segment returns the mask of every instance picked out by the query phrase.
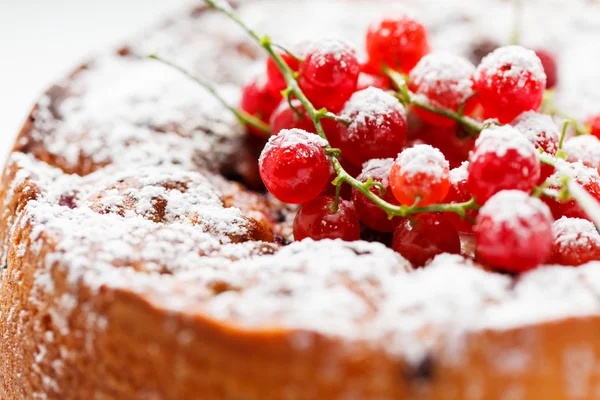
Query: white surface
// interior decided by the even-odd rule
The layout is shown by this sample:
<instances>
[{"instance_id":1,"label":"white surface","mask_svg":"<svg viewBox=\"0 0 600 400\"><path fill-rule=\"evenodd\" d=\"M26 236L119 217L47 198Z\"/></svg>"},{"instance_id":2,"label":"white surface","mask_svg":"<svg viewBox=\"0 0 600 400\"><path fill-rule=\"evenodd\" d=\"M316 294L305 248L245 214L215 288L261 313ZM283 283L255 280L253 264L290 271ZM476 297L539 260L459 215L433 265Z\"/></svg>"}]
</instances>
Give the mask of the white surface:
<instances>
[{"instance_id":1,"label":"white surface","mask_svg":"<svg viewBox=\"0 0 600 400\"><path fill-rule=\"evenodd\" d=\"M4 158L12 145L14 138L33 104L43 90L74 68L79 62L95 52L109 47L118 45L121 40L136 33L175 11L184 4L190 4L188 0L0 0L0 164L4 164Z\"/></svg>"}]
</instances>

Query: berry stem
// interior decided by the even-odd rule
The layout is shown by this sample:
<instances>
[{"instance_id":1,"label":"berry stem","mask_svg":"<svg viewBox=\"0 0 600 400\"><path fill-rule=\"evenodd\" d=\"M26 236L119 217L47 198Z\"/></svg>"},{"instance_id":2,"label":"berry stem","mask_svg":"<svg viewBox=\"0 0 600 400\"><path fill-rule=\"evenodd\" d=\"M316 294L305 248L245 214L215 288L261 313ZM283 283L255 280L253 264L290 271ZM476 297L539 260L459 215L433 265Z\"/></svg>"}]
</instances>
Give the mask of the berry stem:
<instances>
[{"instance_id":1,"label":"berry stem","mask_svg":"<svg viewBox=\"0 0 600 400\"><path fill-rule=\"evenodd\" d=\"M355 188L388 214L389 217L400 216L404 217L413 214L428 212L452 212L464 217L466 210L479 209L474 199L464 203L437 204L421 207L417 205L409 206L396 206L382 199L369 189L377 183L371 181L361 182L357 180L345 171L338 159L340 151L332 148L328 141L321 122L321 118L330 118L347 123L343 118L336 116L325 109L316 109L300 88L293 70L288 66L279 53L275 51L272 43L269 37L260 35L246 25L230 6L223 0L203 0L212 8L223 13L243 28L259 45L263 47L276 64L283 76L285 81L288 86L286 90L289 95L294 95L303 106L314 124L318 135L327 142L324 148L331 160L337 176L332 183L338 187L345 182ZM476 128L480 131L481 127L473 120ZM401 74L393 73L401 78ZM456 116L462 121L466 119Z\"/></svg>"},{"instance_id":2,"label":"berry stem","mask_svg":"<svg viewBox=\"0 0 600 400\"><path fill-rule=\"evenodd\" d=\"M513 0L513 23L511 35L509 41L509 45L518 45L520 42L521 30L523 14L523 0Z\"/></svg>"},{"instance_id":3,"label":"berry stem","mask_svg":"<svg viewBox=\"0 0 600 400\"><path fill-rule=\"evenodd\" d=\"M568 179L566 182L566 186L571 197L575 199L577 202L590 218L593 222L596 227L596 229L600 231L600 203L591 196L586 190L576 183L574 179Z\"/></svg>"},{"instance_id":4,"label":"berry stem","mask_svg":"<svg viewBox=\"0 0 600 400\"><path fill-rule=\"evenodd\" d=\"M262 132L267 136L270 136L270 130L269 126L256 117L242 110L232 106L220 95L214 86L204 79L194 75L182 67L162 58L155 54L150 54L148 58L158 61L180 72L210 92L221 104L235 115L242 124L254 127Z\"/></svg>"},{"instance_id":5,"label":"berry stem","mask_svg":"<svg viewBox=\"0 0 600 400\"><path fill-rule=\"evenodd\" d=\"M479 133L484 128L482 124L471 118L464 116L462 112L457 112L444 108L432 105L425 97L416 95L409 90L407 84L405 77L399 73L386 67L385 72L390 78L394 84L398 89L396 96L403 104L416 106L436 114L447 117L459 123L465 127L470 131L474 133Z\"/></svg>"}]
</instances>

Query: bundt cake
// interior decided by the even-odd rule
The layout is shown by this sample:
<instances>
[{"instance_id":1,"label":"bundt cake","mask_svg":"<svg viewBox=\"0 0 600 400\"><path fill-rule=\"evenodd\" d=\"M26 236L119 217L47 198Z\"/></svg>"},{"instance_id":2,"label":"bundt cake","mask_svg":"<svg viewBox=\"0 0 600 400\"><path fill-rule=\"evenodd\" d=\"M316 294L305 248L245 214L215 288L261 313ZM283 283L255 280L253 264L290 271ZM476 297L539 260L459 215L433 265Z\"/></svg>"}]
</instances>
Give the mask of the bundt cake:
<instances>
[{"instance_id":1,"label":"bundt cake","mask_svg":"<svg viewBox=\"0 0 600 400\"><path fill-rule=\"evenodd\" d=\"M0 234L2 245L0 273L0 398L5 399L180 399L278 400L341 399L547 400L600 398L600 262L591 262L574 269L549 265L518 275L493 272L462 255L439 254L424 268L414 269L405 258L377 241L306 240L293 242L291 223L297 210L262 191L256 163L262 140L247 136L244 128L217 100L177 72L145 57L154 52L216 82L222 97L239 102L240 86L264 64L264 53L222 15L201 6L183 12L113 52L98 55L51 88L38 101L16 141L2 175ZM449 50L477 60L509 35L512 6L505 0L417 0L248 0L235 2L239 12L251 26L259 26L286 43L327 34L358 41L370 20L400 6L412 9L429 29L433 49ZM523 30L523 39L561 53L561 84L555 98L565 110L580 118L600 108L599 64L589 59L600 51L600 7L592 1L529 1L524 18L531 26Z\"/></svg>"}]
</instances>

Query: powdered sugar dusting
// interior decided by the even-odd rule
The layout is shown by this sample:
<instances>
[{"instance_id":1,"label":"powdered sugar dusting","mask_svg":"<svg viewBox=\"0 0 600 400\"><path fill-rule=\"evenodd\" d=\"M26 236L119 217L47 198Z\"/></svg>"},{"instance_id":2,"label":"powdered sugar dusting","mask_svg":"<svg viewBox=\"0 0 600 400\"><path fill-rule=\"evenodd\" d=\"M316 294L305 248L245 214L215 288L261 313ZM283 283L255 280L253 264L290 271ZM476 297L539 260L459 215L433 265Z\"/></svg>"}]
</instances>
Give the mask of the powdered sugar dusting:
<instances>
[{"instance_id":1,"label":"powdered sugar dusting","mask_svg":"<svg viewBox=\"0 0 600 400\"><path fill-rule=\"evenodd\" d=\"M558 160L556 166L556 171L549 179L549 184L558 186L562 184L561 179L566 176L573 178L580 184L584 185L594 181L600 182L600 177L597 169L591 168L586 166L581 162L569 162L561 160Z\"/></svg>"},{"instance_id":2,"label":"powdered sugar dusting","mask_svg":"<svg viewBox=\"0 0 600 400\"><path fill-rule=\"evenodd\" d=\"M478 79L487 78L494 76L500 76L506 79L516 79L519 85L523 85L527 78L546 83L546 75L540 60L533 50L529 50L521 46L512 45L499 48L494 51L485 57L477 68L476 74Z\"/></svg>"},{"instance_id":3,"label":"powdered sugar dusting","mask_svg":"<svg viewBox=\"0 0 600 400\"><path fill-rule=\"evenodd\" d=\"M563 149L568 154L568 161L575 162L580 161L586 166L597 169L600 168L600 141L593 135L580 135L567 140L564 144Z\"/></svg>"},{"instance_id":4,"label":"powdered sugar dusting","mask_svg":"<svg viewBox=\"0 0 600 400\"><path fill-rule=\"evenodd\" d=\"M543 148L546 153L555 154L558 149L558 143L560 135L558 128L550 116L532 111L528 111L523 113L512 122L512 125L526 137L530 142Z\"/></svg>"},{"instance_id":5,"label":"powdered sugar dusting","mask_svg":"<svg viewBox=\"0 0 600 400\"><path fill-rule=\"evenodd\" d=\"M417 174L425 174L434 181L438 181L449 175L449 164L440 150L429 145L415 145L414 147L403 150L399 155L396 161L405 175L409 176L413 176Z\"/></svg>"},{"instance_id":6,"label":"powdered sugar dusting","mask_svg":"<svg viewBox=\"0 0 600 400\"><path fill-rule=\"evenodd\" d=\"M374 120L378 126L388 123L385 117L393 112L398 112L404 118L406 118L406 112L404 106L392 95L378 88L370 87L353 94L351 98L347 101L342 113L343 116L351 119L351 124L363 124L368 120Z\"/></svg>"},{"instance_id":7,"label":"powdered sugar dusting","mask_svg":"<svg viewBox=\"0 0 600 400\"><path fill-rule=\"evenodd\" d=\"M507 125L501 126L494 126L484 129L481 133L475 144L475 151L473 155L473 160L480 156L490 153L494 153L501 157L505 155L510 150L517 151L522 157L529 157L533 155L537 155L535 148L516 128Z\"/></svg>"},{"instance_id":8,"label":"powdered sugar dusting","mask_svg":"<svg viewBox=\"0 0 600 400\"><path fill-rule=\"evenodd\" d=\"M456 183L467 180L468 176L468 170L469 162L467 161L463 161L460 166L451 170L450 171L449 175L451 184L452 183Z\"/></svg>"},{"instance_id":9,"label":"powdered sugar dusting","mask_svg":"<svg viewBox=\"0 0 600 400\"><path fill-rule=\"evenodd\" d=\"M296 157L300 157L304 158L309 156L309 154L319 150L327 145L327 141L321 138L319 135L307 132L303 130L294 128L295 129L286 129L282 130L276 135L271 136L262 151L259 160L259 164L262 164L264 159L267 154L275 150L293 151Z\"/></svg>"},{"instance_id":10,"label":"powdered sugar dusting","mask_svg":"<svg viewBox=\"0 0 600 400\"><path fill-rule=\"evenodd\" d=\"M563 217L554 222L552 226L555 246L564 247L572 251L578 251L575 249L584 249L593 246L600 249L600 235L592 222L584 219Z\"/></svg>"},{"instance_id":11,"label":"powdered sugar dusting","mask_svg":"<svg viewBox=\"0 0 600 400\"><path fill-rule=\"evenodd\" d=\"M475 66L463 57L446 52L438 52L425 55L419 62L410 72L410 82L419 88L419 92L426 93L436 93L440 95L448 93L452 93L456 97L457 105L465 101L474 94L473 85L473 77L475 70Z\"/></svg>"},{"instance_id":12,"label":"powdered sugar dusting","mask_svg":"<svg viewBox=\"0 0 600 400\"><path fill-rule=\"evenodd\" d=\"M549 208L541 200L530 196L524 192L516 190L504 190L491 197L480 210L480 218L489 217L499 224L504 223L514 223L519 224L519 220L529 220L540 213L547 216L548 220L553 220Z\"/></svg>"}]
</instances>

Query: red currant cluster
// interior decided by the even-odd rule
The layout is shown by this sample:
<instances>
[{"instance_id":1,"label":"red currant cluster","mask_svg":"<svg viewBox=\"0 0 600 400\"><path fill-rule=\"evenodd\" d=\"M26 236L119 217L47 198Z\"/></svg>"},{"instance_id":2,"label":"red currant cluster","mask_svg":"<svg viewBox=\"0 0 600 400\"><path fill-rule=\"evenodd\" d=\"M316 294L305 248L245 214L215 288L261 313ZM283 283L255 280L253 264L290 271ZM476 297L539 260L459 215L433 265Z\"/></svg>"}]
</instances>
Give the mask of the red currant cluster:
<instances>
[{"instance_id":1,"label":"red currant cluster","mask_svg":"<svg viewBox=\"0 0 600 400\"><path fill-rule=\"evenodd\" d=\"M497 269L519 273L547 262L575 266L591 260L600 260L600 238L581 202L570 195L568 180L600 201L600 117L587 121L592 134L565 139L567 123L561 133L551 117L540 112L548 80L543 65L555 60L541 60L535 52L519 46L504 46L487 55L477 67L461 57L444 53L430 53L426 28L414 18L405 15L383 19L369 28L366 39L367 62L360 62L353 47L340 40L327 40L308 44L299 55L274 51L270 43L235 18L270 54L265 75L244 88L241 109L269 124L272 134L259 159L259 170L265 186L280 201L301 205L294 221L294 238L359 240L366 230L391 235L391 247L419 267L439 253L461 253L461 234L475 236L477 261ZM347 197L340 189L344 183L353 188Z\"/></svg>"}]
</instances>

